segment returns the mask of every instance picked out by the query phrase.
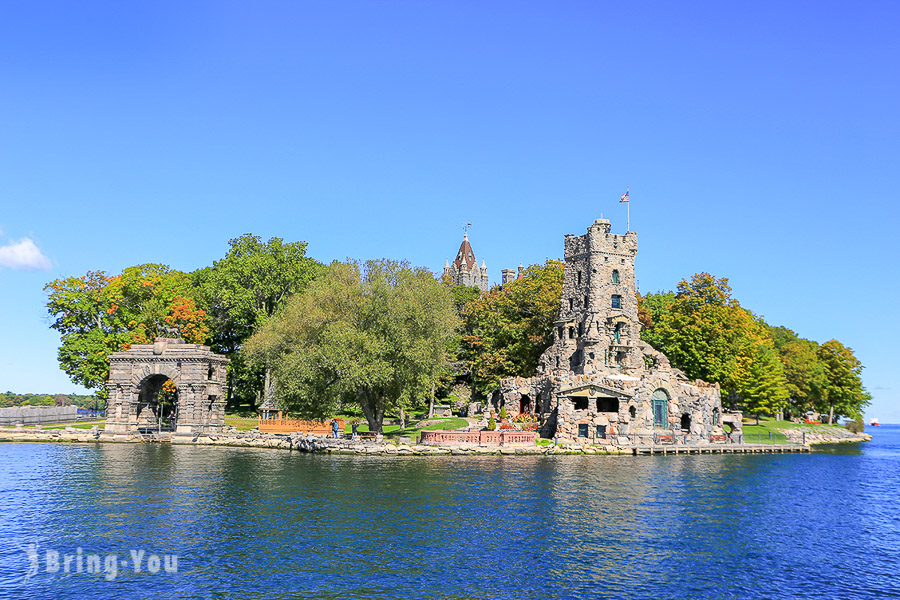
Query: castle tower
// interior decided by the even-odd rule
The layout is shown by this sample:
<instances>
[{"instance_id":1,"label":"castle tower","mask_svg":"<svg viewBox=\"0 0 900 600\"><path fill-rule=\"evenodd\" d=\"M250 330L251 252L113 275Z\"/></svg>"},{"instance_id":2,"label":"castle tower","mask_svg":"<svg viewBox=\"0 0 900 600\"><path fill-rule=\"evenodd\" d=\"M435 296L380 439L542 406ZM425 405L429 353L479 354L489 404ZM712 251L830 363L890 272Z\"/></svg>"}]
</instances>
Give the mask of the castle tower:
<instances>
[{"instance_id":1,"label":"castle tower","mask_svg":"<svg viewBox=\"0 0 900 600\"><path fill-rule=\"evenodd\" d=\"M447 261L444 268L444 275L450 277L456 285L461 285L477 287L482 291L488 291L489 283L486 264L484 259L480 268L477 262L466 232L455 259L452 264Z\"/></svg>"},{"instance_id":2,"label":"castle tower","mask_svg":"<svg viewBox=\"0 0 900 600\"><path fill-rule=\"evenodd\" d=\"M567 235L565 239L565 264L563 288L559 317L555 324L554 343L540 359L546 372L567 372L577 374L593 375L617 373L633 373L645 368L639 346L640 334L635 287L634 260L637 253L637 235L633 231L623 235L613 234L608 219L598 219L588 229L587 233L581 236Z\"/></svg>"}]
</instances>

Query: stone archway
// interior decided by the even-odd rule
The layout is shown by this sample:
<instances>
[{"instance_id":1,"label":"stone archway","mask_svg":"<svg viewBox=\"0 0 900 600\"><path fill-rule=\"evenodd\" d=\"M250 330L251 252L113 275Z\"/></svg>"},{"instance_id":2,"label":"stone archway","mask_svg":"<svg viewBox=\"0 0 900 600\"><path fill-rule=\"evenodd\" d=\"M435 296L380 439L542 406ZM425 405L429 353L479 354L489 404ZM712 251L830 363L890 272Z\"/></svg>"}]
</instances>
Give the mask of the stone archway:
<instances>
[{"instance_id":1,"label":"stone archway","mask_svg":"<svg viewBox=\"0 0 900 600\"><path fill-rule=\"evenodd\" d=\"M175 434L191 434L216 432L225 429L224 419L227 358L210 351L209 347L196 344L185 344L180 340L168 338L157 338L154 344L134 345L127 351L114 353L110 357L109 395L105 431L112 433L138 432L150 422L146 411L152 407L164 382L171 379L177 390L177 410L174 426Z\"/></svg>"}]
</instances>

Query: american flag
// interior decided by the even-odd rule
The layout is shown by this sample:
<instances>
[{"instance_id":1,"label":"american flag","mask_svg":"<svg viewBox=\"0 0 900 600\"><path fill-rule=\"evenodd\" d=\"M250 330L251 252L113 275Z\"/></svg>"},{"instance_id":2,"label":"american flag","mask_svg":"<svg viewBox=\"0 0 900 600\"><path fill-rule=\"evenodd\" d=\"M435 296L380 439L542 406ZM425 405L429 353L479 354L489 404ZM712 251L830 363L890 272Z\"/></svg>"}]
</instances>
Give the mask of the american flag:
<instances>
[{"instance_id":1,"label":"american flag","mask_svg":"<svg viewBox=\"0 0 900 600\"><path fill-rule=\"evenodd\" d=\"M620 203L628 203L629 201L629 193L627 190L625 193L621 195Z\"/></svg>"}]
</instances>

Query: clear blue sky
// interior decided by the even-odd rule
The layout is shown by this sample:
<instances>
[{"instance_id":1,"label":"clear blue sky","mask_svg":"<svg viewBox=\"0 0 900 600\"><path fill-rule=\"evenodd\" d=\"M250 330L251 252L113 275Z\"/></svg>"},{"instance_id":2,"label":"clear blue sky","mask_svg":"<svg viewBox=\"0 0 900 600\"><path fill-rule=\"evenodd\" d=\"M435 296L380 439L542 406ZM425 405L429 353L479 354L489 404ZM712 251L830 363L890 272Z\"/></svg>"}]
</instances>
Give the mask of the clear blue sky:
<instances>
[{"instance_id":1,"label":"clear blue sky","mask_svg":"<svg viewBox=\"0 0 900 600\"><path fill-rule=\"evenodd\" d=\"M246 232L309 242L309 253L320 260L393 256L438 270L459 246L462 222L473 221L470 237L478 260L485 258L493 281L502 269L561 256L564 233L580 233L603 212L623 232L626 214L617 197L631 185L632 228L639 234L638 276L642 291L672 290L679 280L701 270L728 277L741 304L820 343L835 337L854 349L866 366L864 381L876 399L868 415L900 423L898 237L900 173L900 6L895 2L453 2L73 2L5 3L0 15L0 381L4 391L53 393L77 390L56 365L57 336L46 323L42 285L54 278L154 261L191 271L223 256L229 239Z\"/></svg>"}]
</instances>

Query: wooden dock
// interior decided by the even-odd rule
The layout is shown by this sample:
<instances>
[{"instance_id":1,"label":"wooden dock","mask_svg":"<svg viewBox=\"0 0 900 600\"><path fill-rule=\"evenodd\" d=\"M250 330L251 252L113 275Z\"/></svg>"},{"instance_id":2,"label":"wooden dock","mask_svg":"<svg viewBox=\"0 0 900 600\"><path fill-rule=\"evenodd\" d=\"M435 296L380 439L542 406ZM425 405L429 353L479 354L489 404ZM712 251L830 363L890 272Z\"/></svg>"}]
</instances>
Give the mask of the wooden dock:
<instances>
[{"instance_id":1,"label":"wooden dock","mask_svg":"<svg viewBox=\"0 0 900 600\"><path fill-rule=\"evenodd\" d=\"M641 445L632 447L634 456L643 455L667 455L690 454L745 454L768 453L797 453L810 452L810 445L792 444L718 444L696 445L672 444L658 444L654 445Z\"/></svg>"}]
</instances>

